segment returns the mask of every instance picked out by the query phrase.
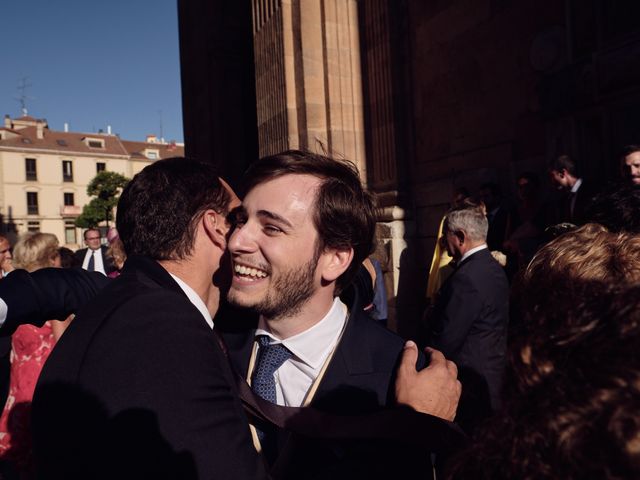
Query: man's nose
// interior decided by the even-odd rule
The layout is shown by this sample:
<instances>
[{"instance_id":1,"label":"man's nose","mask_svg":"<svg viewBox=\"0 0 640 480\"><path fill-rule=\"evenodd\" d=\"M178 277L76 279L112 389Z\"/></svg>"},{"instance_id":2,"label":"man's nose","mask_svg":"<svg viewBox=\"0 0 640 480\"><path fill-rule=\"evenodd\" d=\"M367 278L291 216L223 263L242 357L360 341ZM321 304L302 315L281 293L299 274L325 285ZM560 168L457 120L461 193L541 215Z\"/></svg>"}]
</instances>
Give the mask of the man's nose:
<instances>
[{"instance_id":1,"label":"man's nose","mask_svg":"<svg viewBox=\"0 0 640 480\"><path fill-rule=\"evenodd\" d=\"M228 243L229 252L236 253L251 252L256 249L255 232L255 226L248 222L235 228L230 237Z\"/></svg>"}]
</instances>

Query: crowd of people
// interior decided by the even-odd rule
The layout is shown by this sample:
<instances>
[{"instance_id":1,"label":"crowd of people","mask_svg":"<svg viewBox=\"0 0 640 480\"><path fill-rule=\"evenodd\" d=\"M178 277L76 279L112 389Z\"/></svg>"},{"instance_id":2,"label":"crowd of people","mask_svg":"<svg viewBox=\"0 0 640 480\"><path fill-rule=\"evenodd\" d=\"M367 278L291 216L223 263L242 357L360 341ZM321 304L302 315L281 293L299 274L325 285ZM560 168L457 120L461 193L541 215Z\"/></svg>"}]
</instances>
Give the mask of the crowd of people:
<instances>
[{"instance_id":1,"label":"crowd of people","mask_svg":"<svg viewBox=\"0 0 640 480\"><path fill-rule=\"evenodd\" d=\"M18 267L0 282L0 334L12 336L11 388L0 423L0 452L7 478L162 478L203 479L406 478L637 478L640 473L640 426L634 415L640 401L639 329L640 225L636 213L640 198L640 147L624 154L625 182L597 193L581 179L570 156L559 156L549 167L549 178L563 193L552 212L539 196L540 179L526 172L517 179L520 202L515 210L506 208L496 184L484 184L475 200L463 188L442 221L428 289L431 304L424 318L423 337L407 343L383 326L375 297L379 273L371 262L376 220L375 204L352 163L306 152L290 151L260 159L245 173L241 200L210 164L182 158L159 160L134 177L120 196L115 229L108 233L109 250L101 246L99 230L84 231L86 249L62 253L53 235L28 233L12 250L0 238L0 264ZM18 399L13 389L22 364L23 330L38 338L28 397ZM55 268L65 256L74 268Z\"/></svg>"}]
</instances>

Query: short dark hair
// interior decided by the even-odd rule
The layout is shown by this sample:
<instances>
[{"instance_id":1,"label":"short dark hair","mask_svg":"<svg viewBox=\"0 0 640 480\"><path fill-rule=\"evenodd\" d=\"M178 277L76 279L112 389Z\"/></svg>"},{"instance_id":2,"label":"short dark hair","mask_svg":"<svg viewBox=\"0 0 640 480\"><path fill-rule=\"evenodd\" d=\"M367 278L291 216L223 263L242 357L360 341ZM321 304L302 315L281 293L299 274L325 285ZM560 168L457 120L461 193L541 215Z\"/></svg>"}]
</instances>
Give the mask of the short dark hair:
<instances>
[{"instance_id":1,"label":"short dark hair","mask_svg":"<svg viewBox=\"0 0 640 480\"><path fill-rule=\"evenodd\" d=\"M613 232L627 232L636 234L640 234L640 187L627 183L617 183L610 185L597 195L593 199L585 215L588 221L594 223L598 223L605 226L609 230Z\"/></svg>"},{"instance_id":2,"label":"short dark hair","mask_svg":"<svg viewBox=\"0 0 640 480\"><path fill-rule=\"evenodd\" d=\"M338 294L351 282L365 258L373 252L376 218L373 197L364 189L360 180L357 168L353 163L345 160L336 160L323 155L296 150L290 150L285 152L263 158L251 165L244 177L244 192L247 193L257 185L286 175L309 175L322 179L315 201L314 223L319 236L319 251L328 248L353 248L354 254L352 263L336 282L336 294Z\"/></svg>"},{"instance_id":3,"label":"short dark hair","mask_svg":"<svg viewBox=\"0 0 640 480\"><path fill-rule=\"evenodd\" d=\"M578 170L576 162L568 155L564 154L566 155L561 155L552 160L549 164L549 170L552 171L560 172L565 169L571 176L576 177L578 176Z\"/></svg>"},{"instance_id":4,"label":"short dark hair","mask_svg":"<svg viewBox=\"0 0 640 480\"><path fill-rule=\"evenodd\" d=\"M85 230L83 234L83 238L85 241L87 237L87 233L91 231L95 231L99 233L100 235L100 230L97 228L89 228Z\"/></svg>"},{"instance_id":5,"label":"short dark hair","mask_svg":"<svg viewBox=\"0 0 640 480\"><path fill-rule=\"evenodd\" d=\"M157 161L146 167L131 180L122 192L118 205L116 222L118 231L127 255L143 255L158 260L174 260L183 259L191 253L194 245L196 225L204 212L209 209L226 214L230 199L230 195L220 182L216 169L210 164L187 158L175 157Z\"/></svg>"}]
</instances>

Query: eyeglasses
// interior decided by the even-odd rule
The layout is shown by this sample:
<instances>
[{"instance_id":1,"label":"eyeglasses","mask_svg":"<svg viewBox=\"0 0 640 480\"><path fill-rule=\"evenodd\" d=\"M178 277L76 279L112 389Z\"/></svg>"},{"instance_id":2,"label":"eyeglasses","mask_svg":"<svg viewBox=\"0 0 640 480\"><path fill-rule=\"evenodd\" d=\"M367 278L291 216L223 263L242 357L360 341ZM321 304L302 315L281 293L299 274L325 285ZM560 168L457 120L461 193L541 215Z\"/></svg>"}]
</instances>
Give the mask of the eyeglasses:
<instances>
[{"instance_id":1,"label":"eyeglasses","mask_svg":"<svg viewBox=\"0 0 640 480\"><path fill-rule=\"evenodd\" d=\"M88 237L84 240L98 240L101 238L99 237Z\"/></svg>"}]
</instances>

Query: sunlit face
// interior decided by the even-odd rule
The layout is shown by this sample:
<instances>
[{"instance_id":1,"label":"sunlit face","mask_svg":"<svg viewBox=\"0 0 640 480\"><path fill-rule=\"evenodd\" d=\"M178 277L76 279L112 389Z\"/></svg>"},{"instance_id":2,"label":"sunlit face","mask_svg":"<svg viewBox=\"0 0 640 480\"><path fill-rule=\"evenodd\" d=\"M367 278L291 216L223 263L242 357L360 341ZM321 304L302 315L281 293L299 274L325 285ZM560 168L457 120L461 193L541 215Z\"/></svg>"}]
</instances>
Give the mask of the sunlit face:
<instances>
[{"instance_id":1,"label":"sunlit face","mask_svg":"<svg viewBox=\"0 0 640 480\"><path fill-rule=\"evenodd\" d=\"M322 281L318 268L318 235L313 220L315 198L320 182L318 178L308 175L286 175L258 185L248 192L236 217L236 226L229 240L229 245L234 271L232 283L228 297L230 302L239 306L253 309L267 318L285 318L296 314L313 296Z\"/></svg>"},{"instance_id":2,"label":"sunlit face","mask_svg":"<svg viewBox=\"0 0 640 480\"><path fill-rule=\"evenodd\" d=\"M88 248L92 250L96 250L100 248L101 244L100 239L100 234L98 230L87 230L84 235L85 244L86 244Z\"/></svg>"},{"instance_id":3,"label":"sunlit face","mask_svg":"<svg viewBox=\"0 0 640 480\"><path fill-rule=\"evenodd\" d=\"M9 260L12 259L12 255L9 242L5 239L3 237L0 241L0 266L5 260Z\"/></svg>"},{"instance_id":4,"label":"sunlit face","mask_svg":"<svg viewBox=\"0 0 640 480\"><path fill-rule=\"evenodd\" d=\"M633 152L625 157L625 166L626 174L629 179L632 183L636 185L640 185L640 152Z\"/></svg>"}]
</instances>

